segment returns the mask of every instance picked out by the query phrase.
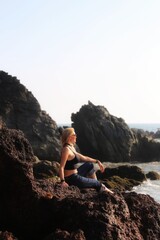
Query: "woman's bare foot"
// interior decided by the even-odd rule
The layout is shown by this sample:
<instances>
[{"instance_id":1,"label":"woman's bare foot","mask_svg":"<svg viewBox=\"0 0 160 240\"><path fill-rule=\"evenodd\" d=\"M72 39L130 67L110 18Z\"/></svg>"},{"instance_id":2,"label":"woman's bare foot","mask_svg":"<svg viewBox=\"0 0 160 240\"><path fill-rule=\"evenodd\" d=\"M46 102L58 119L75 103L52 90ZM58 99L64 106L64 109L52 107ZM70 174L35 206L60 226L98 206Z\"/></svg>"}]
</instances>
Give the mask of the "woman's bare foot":
<instances>
[{"instance_id":1,"label":"woman's bare foot","mask_svg":"<svg viewBox=\"0 0 160 240\"><path fill-rule=\"evenodd\" d=\"M102 184L99 192L101 193L104 192L108 192L112 194L114 194L112 193L114 192L109 189L103 184Z\"/></svg>"}]
</instances>

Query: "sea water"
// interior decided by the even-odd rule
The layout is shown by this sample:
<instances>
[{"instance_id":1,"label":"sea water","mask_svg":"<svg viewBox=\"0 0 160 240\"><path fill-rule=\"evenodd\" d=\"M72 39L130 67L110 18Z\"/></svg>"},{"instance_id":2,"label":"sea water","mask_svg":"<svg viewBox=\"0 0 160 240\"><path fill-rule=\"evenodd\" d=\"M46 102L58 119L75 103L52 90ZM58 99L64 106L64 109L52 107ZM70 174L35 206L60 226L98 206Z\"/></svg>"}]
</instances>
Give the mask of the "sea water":
<instances>
[{"instance_id":1,"label":"sea water","mask_svg":"<svg viewBox=\"0 0 160 240\"><path fill-rule=\"evenodd\" d=\"M148 180L142 183L141 185L134 187L132 191L134 191L138 193L147 194L154 198L159 204L160 202L160 180L149 180L148 178ZM144 131L155 132L159 129L160 129L160 123L149 123L145 124L136 123L128 124L128 125L130 128L134 128L143 129ZM135 164L139 167L146 173L147 173L150 171L154 171L159 173L160 175L160 162L151 162L153 163L149 163Z\"/></svg>"},{"instance_id":2,"label":"sea water","mask_svg":"<svg viewBox=\"0 0 160 240\"><path fill-rule=\"evenodd\" d=\"M159 203L160 203L160 180L153 180L147 179L147 180L140 184L140 185L133 187L132 191L143 194L147 194L151 196L156 201ZM133 163L133 164L125 162L126 163L114 163L108 162L107 164L106 162L106 167L115 167L125 165L136 166L142 169L142 171L146 174L151 171L154 171L160 174L160 162L141 163Z\"/></svg>"},{"instance_id":3,"label":"sea water","mask_svg":"<svg viewBox=\"0 0 160 240\"><path fill-rule=\"evenodd\" d=\"M150 181L152 180L148 180L146 181L140 185L136 187L134 187L132 191L134 191L138 193L145 194L147 194L151 196L156 202L160 203L160 180Z\"/></svg>"},{"instance_id":4,"label":"sea water","mask_svg":"<svg viewBox=\"0 0 160 240\"><path fill-rule=\"evenodd\" d=\"M127 125L131 128L135 128L145 130L143 131L156 132L159 128L160 130L160 123L128 123Z\"/></svg>"},{"instance_id":5,"label":"sea water","mask_svg":"<svg viewBox=\"0 0 160 240\"><path fill-rule=\"evenodd\" d=\"M147 181L145 181L140 185L136 186L131 190L138 193L147 194L154 198L159 204L160 202L160 180L151 180L147 179ZM143 173L148 173L150 171L154 171L160 174L160 162L153 162L149 163L135 164L139 167L145 172Z\"/></svg>"},{"instance_id":6,"label":"sea water","mask_svg":"<svg viewBox=\"0 0 160 240\"><path fill-rule=\"evenodd\" d=\"M145 181L141 184L138 186L136 186L131 190L136 192L138 193L151 195L150 196L157 202L160 203L160 180L151 180L147 179L147 181ZM135 128L144 130L145 131L153 132L155 133L159 128L160 130L160 123L128 123L127 125L131 128ZM139 167L146 173L147 173L150 171L154 171L159 173L160 175L160 162L153 162L149 163L145 163L133 164ZM119 165L121 165L120 162ZM160 138L159 141L160 143ZM126 162L125 164L127 164ZM158 139L157 140L158 142Z\"/></svg>"}]
</instances>

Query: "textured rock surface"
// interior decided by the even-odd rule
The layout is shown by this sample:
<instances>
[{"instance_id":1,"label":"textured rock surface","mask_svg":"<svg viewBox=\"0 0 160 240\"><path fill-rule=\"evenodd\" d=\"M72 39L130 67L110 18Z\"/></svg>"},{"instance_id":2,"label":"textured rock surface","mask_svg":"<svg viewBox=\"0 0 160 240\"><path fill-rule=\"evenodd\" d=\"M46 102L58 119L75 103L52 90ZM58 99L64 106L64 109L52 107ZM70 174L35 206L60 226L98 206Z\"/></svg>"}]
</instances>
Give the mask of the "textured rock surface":
<instances>
[{"instance_id":1,"label":"textured rock surface","mask_svg":"<svg viewBox=\"0 0 160 240\"><path fill-rule=\"evenodd\" d=\"M16 77L13 77L2 71L0 71L0 112L1 120L3 120L8 128L17 129L22 130L32 146L34 153L39 159L43 159L59 161L60 157L60 150L61 146L59 133L57 125L45 111L42 111L40 106L38 102L31 92L26 89L20 82Z\"/></svg>"},{"instance_id":2,"label":"textured rock surface","mask_svg":"<svg viewBox=\"0 0 160 240\"><path fill-rule=\"evenodd\" d=\"M35 160L32 150L29 143L25 138L21 131L11 130L4 128L0 129L0 191L1 195L0 200L0 228L3 232L7 231L12 232L15 237L20 240L26 240L30 239L35 240L65 239L108 240L129 240L160 239L160 204L156 203L151 197L144 195L139 195L135 193L124 193L116 192L112 195L108 193L98 193L93 189L85 189L80 191L77 187L62 188L60 184L55 184L48 180L35 180L32 167ZM52 194L53 198L49 199L47 194Z\"/></svg>"}]
</instances>

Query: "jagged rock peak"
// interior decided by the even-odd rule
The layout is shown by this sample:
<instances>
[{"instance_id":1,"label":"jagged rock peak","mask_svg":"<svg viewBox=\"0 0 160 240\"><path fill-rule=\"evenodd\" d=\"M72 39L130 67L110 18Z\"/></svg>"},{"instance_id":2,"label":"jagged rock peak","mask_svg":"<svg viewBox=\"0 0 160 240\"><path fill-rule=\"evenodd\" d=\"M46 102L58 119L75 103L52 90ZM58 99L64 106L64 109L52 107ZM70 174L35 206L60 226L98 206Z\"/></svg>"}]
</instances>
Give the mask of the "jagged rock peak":
<instances>
[{"instance_id":1,"label":"jagged rock peak","mask_svg":"<svg viewBox=\"0 0 160 240\"><path fill-rule=\"evenodd\" d=\"M93 115L92 116L87 114L87 115L90 119L90 117L95 117L99 115L101 115L102 118L102 116L108 118L110 115L109 111L103 106L98 105L96 106L90 101L89 100L87 105L83 105L80 109L80 111L85 112L83 113L87 113L89 109L90 110L94 110L92 112Z\"/></svg>"},{"instance_id":2,"label":"jagged rock peak","mask_svg":"<svg viewBox=\"0 0 160 240\"><path fill-rule=\"evenodd\" d=\"M37 100L33 95L25 86L20 83L20 80L17 79L17 77L13 77L7 73L3 72L5 71L0 71L0 95L1 93L0 99L6 106L8 101L9 104L10 102L10 107L15 103L20 100L25 102L34 103L33 106L34 107L39 111L41 110L40 106ZM29 104L28 105L29 107Z\"/></svg>"}]
</instances>

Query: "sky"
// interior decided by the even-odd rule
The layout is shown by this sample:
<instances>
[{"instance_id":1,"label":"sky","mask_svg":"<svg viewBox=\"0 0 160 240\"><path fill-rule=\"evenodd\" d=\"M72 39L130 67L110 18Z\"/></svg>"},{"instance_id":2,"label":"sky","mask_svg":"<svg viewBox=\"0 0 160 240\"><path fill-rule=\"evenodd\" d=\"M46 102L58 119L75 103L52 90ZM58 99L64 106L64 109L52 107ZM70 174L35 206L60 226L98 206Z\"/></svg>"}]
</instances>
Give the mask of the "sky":
<instances>
[{"instance_id":1,"label":"sky","mask_svg":"<svg viewBox=\"0 0 160 240\"><path fill-rule=\"evenodd\" d=\"M159 107L160 89L159 85L160 75L160 0L154 0L38 0L0 0L1 5L0 24L0 69L8 73L9 75L16 76L20 81L34 96L38 101L42 110L46 111L58 124L71 122L71 114L79 111L81 107L90 101L95 105L102 105L114 116L123 118L126 123L160 123L160 111Z\"/></svg>"}]
</instances>

